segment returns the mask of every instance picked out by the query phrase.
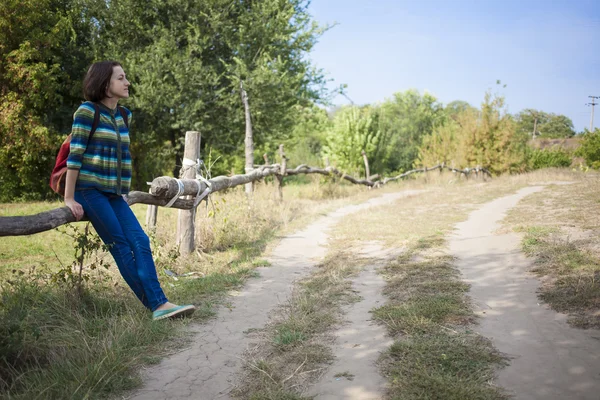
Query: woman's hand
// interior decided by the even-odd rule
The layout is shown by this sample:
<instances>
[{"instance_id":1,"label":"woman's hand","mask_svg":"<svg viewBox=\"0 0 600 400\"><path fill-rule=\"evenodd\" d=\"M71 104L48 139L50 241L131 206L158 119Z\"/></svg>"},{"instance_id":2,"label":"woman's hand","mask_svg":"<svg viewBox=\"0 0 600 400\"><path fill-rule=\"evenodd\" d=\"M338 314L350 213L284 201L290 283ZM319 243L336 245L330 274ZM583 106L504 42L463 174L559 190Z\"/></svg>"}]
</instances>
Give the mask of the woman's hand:
<instances>
[{"instance_id":1,"label":"woman's hand","mask_svg":"<svg viewBox=\"0 0 600 400\"><path fill-rule=\"evenodd\" d=\"M83 217L84 213L84 211L81 205L72 198L65 198L65 205L69 208L76 219L76 221L78 221Z\"/></svg>"},{"instance_id":2,"label":"woman's hand","mask_svg":"<svg viewBox=\"0 0 600 400\"><path fill-rule=\"evenodd\" d=\"M65 191L64 196L65 204L71 211L76 220L79 221L83 216L84 212L82 207L79 203L75 201L74 196L74 191L79 172L78 170L68 169L66 174Z\"/></svg>"}]
</instances>

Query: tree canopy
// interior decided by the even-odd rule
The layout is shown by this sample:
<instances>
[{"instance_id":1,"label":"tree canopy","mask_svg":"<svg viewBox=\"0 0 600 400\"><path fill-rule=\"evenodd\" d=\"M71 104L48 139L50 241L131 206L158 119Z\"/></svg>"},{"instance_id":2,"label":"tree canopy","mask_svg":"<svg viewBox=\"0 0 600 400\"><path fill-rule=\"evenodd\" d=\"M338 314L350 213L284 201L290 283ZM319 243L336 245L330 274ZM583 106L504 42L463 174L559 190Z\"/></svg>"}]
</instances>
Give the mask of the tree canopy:
<instances>
[{"instance_id":1,"label":"tree canopy","mask_svg":"<svg viewBox=\"0 0 600 400\"><path fill-rule=\"evenodd\" d=\"M545 138L568 138L575 135L574 125L571 119L563 115L545 112L533 109L525 109L516 115L515 119L517 123L517 128L520 133L527 134L532 138L538 137Z\"/></svg>"},{"instance_id":2,"label":"tree canopy","mask_svg":"<svg viewBox=\"0 0 600 400\"><path fill-rule=\"evenodd\" d=\"M59 142L72 123L72 114L81 101L81 80L91 62L103 59L113 59L121 62L132 84L131 98L123 104L134 111L132 129L134 164L134 187L144 188L146 181L158 175L177 172L185 130L200 130L204 148L220 159L215 172L225 172L240 164L237 154L243 145L244 116L239 91L240 80L249 96L256 145L286 140L296 122L297 110L322 101L326 96L324 76L306 56L326 28L318 25L308 14L308 0L110 0L9 0L0 5L0 130L1 135L0 166L3 184L0 199L48 197L47 177Z\"/></svg>"}]
</instances>

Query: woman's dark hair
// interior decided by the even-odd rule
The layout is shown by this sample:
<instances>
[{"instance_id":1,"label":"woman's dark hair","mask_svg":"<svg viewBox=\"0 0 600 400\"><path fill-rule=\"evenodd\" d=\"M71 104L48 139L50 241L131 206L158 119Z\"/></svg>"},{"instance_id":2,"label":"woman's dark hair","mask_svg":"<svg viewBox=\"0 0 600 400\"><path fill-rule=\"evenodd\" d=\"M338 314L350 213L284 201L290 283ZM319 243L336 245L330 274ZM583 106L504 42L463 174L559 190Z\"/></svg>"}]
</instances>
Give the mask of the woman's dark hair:
<instances>
[{"instance_id":1,"label":"woman's dark hair","mask_svg":"<svg viewBox=\"0 0 600 400\"><path fill-rule=\"evenodd\" d=\"M92 64L88 70L83 82L83 93L86 100L94 102L99 102L107 96L107 90L109 88L114 66L121 66L120 63L113 61L102 61Z\"/></svg>"}]
</instances>

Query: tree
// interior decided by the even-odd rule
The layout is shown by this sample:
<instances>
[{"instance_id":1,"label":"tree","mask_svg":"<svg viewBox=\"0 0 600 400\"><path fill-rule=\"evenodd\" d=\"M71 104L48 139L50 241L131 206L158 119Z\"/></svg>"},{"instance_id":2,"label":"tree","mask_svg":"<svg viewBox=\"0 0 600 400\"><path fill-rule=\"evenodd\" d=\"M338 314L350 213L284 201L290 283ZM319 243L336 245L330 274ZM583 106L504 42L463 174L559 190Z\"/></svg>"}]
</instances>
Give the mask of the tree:
<instances>
[{"instance_id":1,"label":"tree","mask_svg":"<svg viewBox=\"0 0 600 400\"><path fill-rule=\"evenodd\" d=\"M7 0L0 3L0 169L1 173L0 202L16 198L39 199L51 194L48 185L48 179L59 143L70 128L74 108L79 102L81 89L80 82L90 58L90 25L81 2L77 0Z\"/></svg>"},{"instance_id":2,"label":"tree","mask_svg":"<svg viewBox=\"0 0 600 400\"><path fill-rule=\"evenodd\" d=\"M577 149L576 154L581 157L583 157L587 165L595 169L600 169L600 128L596 128L591 133L587 128L584 132L582 141L581 142L581 146Z\"/></svg>"},{"instance_id":3,"label":"tree","mask_svg":"<svg viewBox=\"0 0 600 400\"><path fill-rule=\"evenodd\" d=\"M369 160L376 160L382 149L382 134L379 128L379 116L376 109L369 107L360 108L353 106L349 106L343 108L337 112L334 118L332 127L327 133L326 140L326 144L323 149L324 156L329 157L330 161L338 168L349 174L357 176L362 175L363 165L363 159L361 153L364 150Z\"/></svg>"},{"instance_id":4,"label":"tree","mask_svg":"<svg viewBox=\"0 0 600 400\"><path fill-rule=\"evenodd\" d=\"M456 100L447 104L444 108L445 113L448 118L455 118L459 114L465 111L471 109L475 109L468 102L460 100Z\"/></svg>"},{"instance_id":5,"label":"tree","mask_svg":"<svg viewBox=\"0 0 600 400\"><path fill-rule=\"evenodd\" d=\"M0 3L0 167L2 182L0 198L7 200L17 197L39 198L49 194L47 181L56 150L72 123L72 114L81 101L81 82L88 66L95 60L112 59L121 62L132 83L130 99L123 103L135 113L132 120L133 188L145 189L145 182L158 175L179 173L185 130L201 131L204 152L219 160L215 173L222 173L238 167L243 153L244 111L240 100L239 83L242 79L250 99L256 146L276 146L288 137L296 121L296 110L322 100L326 94L322 72L314 68L306 56L325 29L317 25L308 12L309 0L38 0L7 0Z\"/></svg>"},{"instance_id":6,"label":"tree","mask_svg":"<svg viewBox=\"0 0 600 400\"><path fill-rule=\"evenodd\" d=\"M574 125L571 119L563 115L545 112L533 109L525 109L516 115L517 128L520 133L527 134L533 138L537 137L548 138L568 138L575 135Z\"/></svg>"},{"instance_id":7,"label":"tree","mask_svg":"<svg viewBox=\"0 0 600 400\"><path fill-rule=\"evenodd\" d=\"M327 111L323 108L314 105L307 107L298 107L295 111L297 117L297 121L294 126L289 137L285 142L286 153L290 160L287 164L291 167L301 164L318 165L323 162L322 149L326 142L326 138L327 132L332 128L332 121L328 116ZM274 152L274 148L263 148L262 153L269 153Z\"/></svg>"},{"instance_id":8,"label":"tree","mask_svg":"<svg viewBox=\"0 0 600 400\"><path fill-rule=\"evenodd\" d=\"M135 113L134 142L143 147L134 149L138 154L168 148L164 162L134 160L137 185L164 171L156 170L157 165L164 168L171 154L178 154L177 158L170 158L176 173L181 153L181 143L185 130L194 129L202 132L202 146L221 158L221 166L216 172L225 172L233 168L240 169L239 155L243 154L244 128L244 110L240 97L240 80L244 83L251 107L254 143L257 148L266 143L275 146L289 134L295 122L295 106L308 106L324 95L324 80L320 71L314 69L306 56L324 31L309 17L307 0L209 0L205 1L179 0L114 0L105 4L103 21L99 24L99 35L108 41L106 56L122 59L134 86L131 103ZM140 29L125 29L132 25Z\"/></svg>"},{"instance_id":9,"label":"tree","mask_svg":"<svg viewBox=\"0 0 600 400\"><path fill-rule=\"evenodd\" d=\"M391 172L411 169L418 156L418 150L424 136L431 134L435 126L440 124L445 120L444 109L434 96L427 93L421 95L415 90L408 91L394 94L392 98L380 105L382 139L385 152L382 156L384 164L383 168L385 172Z\"/></svg>"},{"instance_id":10,"label":"tree","mask_svg":"<svg viewBox=\"0 0 600 400\"><path fill-rule=\"evenodd\" d=\"M527 166L526 154L527 148L526 144L527 136L518 132L514 120L505 112L504 101L503 97L487 92L480 110L468 109L456 115L456 119L451 119L434 129L432 135L425 137L419 150L419 164L425 167L441 161L459 168L482 166L494 173L513 172L523 171Z\"/></svg>"}]
</instances>

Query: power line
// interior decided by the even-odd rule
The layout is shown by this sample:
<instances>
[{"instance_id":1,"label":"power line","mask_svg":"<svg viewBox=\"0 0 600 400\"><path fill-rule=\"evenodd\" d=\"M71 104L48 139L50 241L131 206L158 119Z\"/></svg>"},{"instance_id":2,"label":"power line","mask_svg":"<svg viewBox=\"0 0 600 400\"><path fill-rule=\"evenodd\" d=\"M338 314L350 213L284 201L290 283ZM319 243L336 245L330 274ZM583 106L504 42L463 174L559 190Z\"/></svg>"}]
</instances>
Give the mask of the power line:
<instances>
[{"instance_id":1,"label":"power line","mask_svg":"<svg viewBox=\"0 0 600 400\"><path fill-rule=\"evenodd\" d=\"M587 96L592 99L590 103L586 103L586 105L591 106L591 111L590 128L590 132L594 131L593 130L594 110L594 106L600 104L595 101L598 99L600 99L600 96Z\"/></svg>"}]
</instances>

